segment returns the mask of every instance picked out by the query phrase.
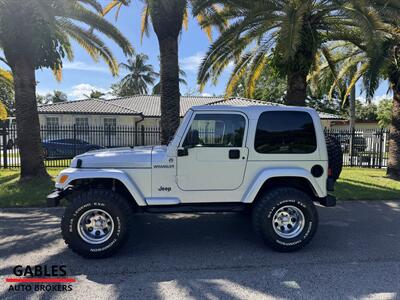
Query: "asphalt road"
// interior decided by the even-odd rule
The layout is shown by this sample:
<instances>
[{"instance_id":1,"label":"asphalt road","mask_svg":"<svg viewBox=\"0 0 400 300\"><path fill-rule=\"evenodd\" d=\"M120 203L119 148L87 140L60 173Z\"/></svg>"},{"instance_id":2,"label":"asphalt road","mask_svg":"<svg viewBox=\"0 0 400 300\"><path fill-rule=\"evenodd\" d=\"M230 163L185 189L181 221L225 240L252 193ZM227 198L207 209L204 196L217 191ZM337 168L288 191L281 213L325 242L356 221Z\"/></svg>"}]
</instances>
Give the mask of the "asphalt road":
<instances>
[{"instance_id":1,"label":"asphalt road","mask_svg":"<svg viewBox=\"0 0 400 300\"><path fill-rule=\"evenodd\" d=\"M20 299L24 298L35 299L49 298L64 299L278 299L286 298L311 299L335 298L340 299L400 299L400 202L345 202L334 208L320 208L320 227L312 243L299 252L287 254L275 253L264 246L253 233L249 219L245 216L234 214L198 214L144 215L136 216L129 241L119 253L112 258L100 260L86 260L74 254L66 248L60 237L59 222L62 209L0 209L0 298ZM66 265L68 274L77 279L70 292L9 292L10 283L5 283L5 278L11 276L14 265Z\"/></svg>"}]
</instances>

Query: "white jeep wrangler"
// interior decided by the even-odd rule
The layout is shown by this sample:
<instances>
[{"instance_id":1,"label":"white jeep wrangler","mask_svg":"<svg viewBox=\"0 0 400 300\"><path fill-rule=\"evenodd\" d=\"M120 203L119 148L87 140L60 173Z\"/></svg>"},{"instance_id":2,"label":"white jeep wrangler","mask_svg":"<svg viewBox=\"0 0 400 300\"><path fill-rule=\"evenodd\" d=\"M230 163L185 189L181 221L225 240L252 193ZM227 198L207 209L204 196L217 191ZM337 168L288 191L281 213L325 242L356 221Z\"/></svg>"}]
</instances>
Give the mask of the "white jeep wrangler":
<instances>
[{"instance_id":1,"label":"white jeep wrangler","mask_svg":"<svg viewBox=\"0 0 400 300\"><path fill-rule=\"evenodd\" d=\"M318 202L325 206L334 206L337 200L326 191L333 190L333 186L341 171L341 147L329 136L326 141L318 114L315 110L308 108L277 106L198 106L188 111L169 146L157 146L126 148L92 151L75 157L69 168L62 171L57 178L55 191L47 197L49 206L57 206L63 197L70 201L62 218L61 227L64 240L73 251L85 257L106 257L116 252L127 238L129 223L135 213L215 212L244 211L251 212L254 228L270 247L279 251L294 251L306 245L315 234L318 224L318 214L313 202Z\"/></svg>"}]
</instances>

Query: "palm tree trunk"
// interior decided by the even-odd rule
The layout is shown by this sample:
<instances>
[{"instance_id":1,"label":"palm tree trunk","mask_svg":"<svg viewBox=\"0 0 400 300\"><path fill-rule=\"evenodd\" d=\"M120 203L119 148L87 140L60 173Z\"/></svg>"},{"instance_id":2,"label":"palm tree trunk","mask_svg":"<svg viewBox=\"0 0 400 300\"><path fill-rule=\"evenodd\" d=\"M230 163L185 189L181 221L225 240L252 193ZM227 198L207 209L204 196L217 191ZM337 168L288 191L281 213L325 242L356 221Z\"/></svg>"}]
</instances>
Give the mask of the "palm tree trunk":
<instances>
[{"instance_id":1,"label":"palm tree trunk","mask_svg":"<svg viewBox=\"0 0 400 300\"><path fill-rule=\"evenodd\" d=\"M32 64L22 58L18 58L12 65L12 70L14 78L15 99L16 107L17 134L21 165L21 180L42 177L49 177L44 165L40 137L40 128L37 110L35 70Z\"/></svg>"},{"instance_id":2,"label":"palm tree trunk","mask_svg":"<svg viewBox=\"0 0 400 300\"><path fill-rule=\"evenodd\" d=\"M392 123L390 131L389 148L389 155L388 162L387 175L393 179L400 180L400 89L396 87L393 90L393 100L392 119ZM396 86L394 83L392 86Z\"/></svg>"},{"instance_id":3,"label":"palm tree trunk","mask_svg":"<svg viewBox=\"0 0 400 300\"><path fill-rule=\"evenodd\" d=\"M179 78L178 46L178 38L174 36L168 36L163 38L159 38L160 56L160 72L161 94L161 144L167 144L175 133L180 123L180 101Z\"/></svg>"},{"instance_id":4,"label":"palm tree trunk","mask_svg":"<svg viewBox=\"0 0 400 300\"><path fill-rule=\"evenodd\" d=\"M356 91L355 87L353 87L350 94L349 99L349 110L350 120L349 125L351 130L353 130L355 128L356 116L356 105L355 107L356 101Z\"/></svg>"},{"instance_id":5,"label":"palm tree trunk","mask_svg":"<svg viewBox=\"0 0 400 300\"><path fill-rule=\"evenodd\" d=\"M294 71L288 73L287 80L287 87L286 104L294 106L305 106L307 102L305 102L307 94L307 74L301 71Z\"/></svg>"},{"instance_id":6,"label":"palm tree trunk","mask_svg":"<svg viewBox=\"0 0 400 300\"><path fill-rule=\"evenodd\" d=\"M354 134L356 118L356 106L355 108L356 102L356 91L355 87L353 87L350 94L349 99L350 120L349 125L350 129L349 131L351 135L349 146L351 165L353 165L353 158L355 154L353 143L354 143Z\"/></svg>"},{"instance_id":7,"label":"palm tree trunk","mask_svg":"<svg viewBox=\"0 0 400 300\"><path fill-rule=\"evenodd\" d=\"M149 1L152 23L158 39L160 51L160 72L161 94L161 144L167 144L175 133L180 123L179 115L180 111L179 71L178 52L178 38L182 28L183 16L187 4L186 0L167 0L163 1Z\"/></svg>"}]
</instances>

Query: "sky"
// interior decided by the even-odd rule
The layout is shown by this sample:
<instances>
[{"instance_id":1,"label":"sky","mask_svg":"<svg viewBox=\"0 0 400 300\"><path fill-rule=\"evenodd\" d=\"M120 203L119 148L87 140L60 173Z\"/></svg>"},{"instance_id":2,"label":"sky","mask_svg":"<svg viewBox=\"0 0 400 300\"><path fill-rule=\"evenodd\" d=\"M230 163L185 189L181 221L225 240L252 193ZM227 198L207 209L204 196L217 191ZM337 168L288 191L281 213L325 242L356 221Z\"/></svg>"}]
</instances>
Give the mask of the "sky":
<instances>
[{"instance_id":1,"label":"sky","mask_svg":"<svg viewBox=\"0 0 400 300\"><path fill-rule=\"evenodd\" d=\"M75 100L82 99L93 90L98 90L104 93L110 92L110 86L123 78L126 74L122 69L118 77L113 77L104 62L100 61L96 63L90 57L80 46L74 43L74 62L65 61L63 69L63 78L61 82L56 81L50 69L37 70L36 74L38 83L37 90L38 94L44 95L55 90L60 90L67 94L69 100ZM183 30L179 40L179 51L180 65L187 75L187 85L181 85L181 94L183 95L189 91L194 91L205 96L222 95L232 67L230 65L221 76L217 85L207 84L201 94L198 90L196 78L198 66L201 62L202 58L207 51L210 43L206 35L200 28L195 19L190 18L188 31ZM140 34L141 12L144 5L139 1L132 1L129 7L122 7L118 19L115 21L115 10L105 17L116 26L132 44L136 53L143 53L149 56L149 63L153 65L156 71L160 70L158 58L159 53L157 37L151 28L149 37L144 37L143 42L140 41ZM106 38L104 38L108 46L112 51L118 62L125 62L126 58L121 49L114 43ZM386 93L388 88L386 83L382 83L376 94L374 102L386 97ZM111 0L98 0L104 6ZM364 99L363 95L357 96Z\"/></svg>"},{"instance_id":2,"label":"sky","mask_svg":"<svg viewBox=\"0 0 400 300\"><path fill-rule=\"evenodd\" d=\"M93 61L87 53L75 43L73 48L74 50L74 62L65 61L63 68L63 79L60 83L56 81L51 71L47 69L38 70L36 74L38 83L37 90L38 94L45 94L59 89L68 95L69 100L73 100L82 99L94 89L99 90L105 93L109 92L111 84L119 81L127 73L120 69L119 77L113 77L105 63L101 61L97 63ZM143 5L138 1L132 1L129 7L122 7L117 20L115 20L115 12L113 11L105 17L116 26L132 44L136 53L143 53L149 56L149 63L152 64L157 72L159 71L159 63L158 59L159 53L158 42L155 34L151 28L149 37L144 36L142 44L140 41L140 34L141 12ZM189 22L189 27L187 31L183 30L179 40L179 49L180 65L187 75L187 85L181 85L181 95L194 90L199 93L196 81L197 69L210 44L206 35L199 27L195 19L191 18ZM202 94L205 95L219 95L223 94L225 85L229 75L229 68L221 77L217 85L207 85ZM126 58L121 49L112 41L104 38L107 42L107 46L111 49L118 62L126 62ZM99 0L103 6L109 2L109 0Z\"/></svg>"}]
</instances>

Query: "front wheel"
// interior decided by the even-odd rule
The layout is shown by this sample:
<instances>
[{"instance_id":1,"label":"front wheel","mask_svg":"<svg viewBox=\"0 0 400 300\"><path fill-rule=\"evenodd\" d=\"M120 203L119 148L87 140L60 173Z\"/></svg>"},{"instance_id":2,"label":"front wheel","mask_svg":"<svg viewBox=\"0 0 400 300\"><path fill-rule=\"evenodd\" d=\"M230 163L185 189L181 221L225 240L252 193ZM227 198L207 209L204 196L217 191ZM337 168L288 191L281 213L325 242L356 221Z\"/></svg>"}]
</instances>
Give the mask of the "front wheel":
<instances>
[{"instance_id":1,"label":"front wheel","mask_svg":"<svg viewBox=\"0 0 400 300\"><path fill-rule=\"evenodd\" d=\"M115 253L122 245L126 240L128 233L130 208L124 198L120 195L109 190L93 189L81 193L77 195L72 199L72 203L67 207L63 216L61 224L62 235L68 247L78 254L88 258L101 258L108 257Z\"/></svg>"},{"instance_id":2,"label":"front wheel","mask_svg":"<svg viewBox=\"0 0 400 300\"><path fill-rule=\"evenodd\" d=\"M288 252L295 251L303 247L310 242L316 232L318 225L318 213L310 197L305 193L299 190L292 188L277 188L265 193L257 202L253 210L253 225L256 232L261 236L268 246L275 250L282 252Z\"/></svg>"}]
</instances>

